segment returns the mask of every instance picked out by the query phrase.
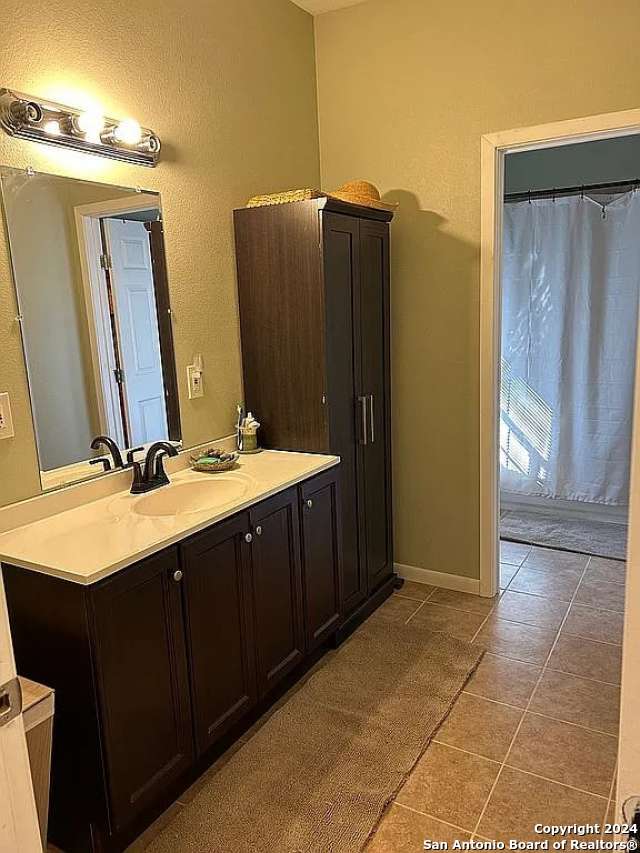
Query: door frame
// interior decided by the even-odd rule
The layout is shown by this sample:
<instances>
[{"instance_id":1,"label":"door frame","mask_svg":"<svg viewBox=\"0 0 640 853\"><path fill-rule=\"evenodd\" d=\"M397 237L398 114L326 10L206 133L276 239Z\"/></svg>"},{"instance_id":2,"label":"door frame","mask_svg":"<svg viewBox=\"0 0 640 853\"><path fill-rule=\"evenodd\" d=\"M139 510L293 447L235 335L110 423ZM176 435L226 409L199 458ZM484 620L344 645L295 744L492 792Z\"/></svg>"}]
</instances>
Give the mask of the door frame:
<instances>
[{"instance_id":1,"label":"door frame","mask_svg":"<svg viewBox=\"0 0 640 853\"><path fill-rule=\"evenodd\" d=\"M104 253L99 220L120 214L150 210L161 210L160 197L149 193L141 193L116 199L76 206L74 212L80 259L80 265L85 307L88 323L92 369L96 393L101 432L111 435L119 446L124 446L124 437L118 387L113 379L115 364L113 349L108 342L112 340L108 299L104 284L105 273L100 264L100 256Z\"/></svg>"},{"instance_id":2,"label":"door frame","mask_svg":"<svg viewBox=\"0 0 640 853\"><path fill-rule=\"evenodd\" d=\"M480 459L480 536L479 541L480 595L494 596L499 588L499 418L501 319L501 263L505 157L508 153L541 149L640 133L640 108L487 134L481 137L481 218L479 427ZM640 657L633 649L640 647L640 608L630 606L640 598L640 335L636 363L633 430L632 434L628 553L627 558L627 600L624 631L621 718L618 776L618 803L634 794L640 769L640 724L638 720L636 699L640 694Z\"/></svg>"}]
</instances>

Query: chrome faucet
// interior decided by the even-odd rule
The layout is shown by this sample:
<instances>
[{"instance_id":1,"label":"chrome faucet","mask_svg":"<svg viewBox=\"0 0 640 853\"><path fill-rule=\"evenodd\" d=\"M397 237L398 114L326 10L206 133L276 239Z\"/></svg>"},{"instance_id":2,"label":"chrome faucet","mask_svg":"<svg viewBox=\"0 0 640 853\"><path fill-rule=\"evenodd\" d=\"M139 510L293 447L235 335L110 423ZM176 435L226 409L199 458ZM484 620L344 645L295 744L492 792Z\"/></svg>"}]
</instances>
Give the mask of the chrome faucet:
<instances>
[{"instance_id":1,"label":"chrome faucet","mask_svg":"<svg viewBox=\"0 0 640 853\"><path fill-rule=\"evenodd\" d=\"M170 483L169 479L164 469L163 462L164 455L177 456L178 452L175 446L165 441L160 441L153 444L148 448L144 463L133 461L132 465L133 471L133 479L130 494L142 494Z\"/></svg>"}]
</instances>

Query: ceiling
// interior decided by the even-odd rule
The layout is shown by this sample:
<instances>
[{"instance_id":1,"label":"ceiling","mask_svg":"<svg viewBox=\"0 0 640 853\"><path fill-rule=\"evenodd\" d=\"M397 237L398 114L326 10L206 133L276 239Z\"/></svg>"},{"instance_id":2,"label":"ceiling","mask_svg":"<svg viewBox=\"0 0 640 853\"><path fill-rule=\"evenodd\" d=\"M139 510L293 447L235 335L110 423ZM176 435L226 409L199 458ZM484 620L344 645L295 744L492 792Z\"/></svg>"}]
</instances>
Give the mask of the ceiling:
<instances>
[{"instance_id":1,"label":"ceiling","mask_svg":"<svg viewBox=\"0 0 640 853\"><path fill-rule=\"evenodd\" d=\"M365 2L365 0L293 0L298 6L315 15L330 11L335 10Z\"/></svg>"}]
</instances>

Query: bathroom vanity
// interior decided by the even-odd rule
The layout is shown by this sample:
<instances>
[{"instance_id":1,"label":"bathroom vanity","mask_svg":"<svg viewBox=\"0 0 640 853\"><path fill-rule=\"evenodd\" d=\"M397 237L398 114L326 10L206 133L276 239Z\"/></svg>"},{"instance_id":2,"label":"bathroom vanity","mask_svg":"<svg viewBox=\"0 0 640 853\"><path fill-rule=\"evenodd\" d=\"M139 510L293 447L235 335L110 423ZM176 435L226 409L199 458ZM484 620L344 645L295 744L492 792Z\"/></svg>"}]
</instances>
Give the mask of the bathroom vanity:
<instances>
[{"instance_id":1,"label":"bathroom vanity","mask_svg":"<svg viewBox=\"0 0 640 853\"><path fill-rule=\"evenodd\" d=\"M49 685L57 691L49 838L67 852L121 851L159 814L319 655L340 626L341 581L338 460L333 456L266 451L243 459L239 471L207 477L185 470L172 477L172 484L140 498L119 492L0 535L0 550L17 664L21 674Z\"/></svg>"}]
</instances>

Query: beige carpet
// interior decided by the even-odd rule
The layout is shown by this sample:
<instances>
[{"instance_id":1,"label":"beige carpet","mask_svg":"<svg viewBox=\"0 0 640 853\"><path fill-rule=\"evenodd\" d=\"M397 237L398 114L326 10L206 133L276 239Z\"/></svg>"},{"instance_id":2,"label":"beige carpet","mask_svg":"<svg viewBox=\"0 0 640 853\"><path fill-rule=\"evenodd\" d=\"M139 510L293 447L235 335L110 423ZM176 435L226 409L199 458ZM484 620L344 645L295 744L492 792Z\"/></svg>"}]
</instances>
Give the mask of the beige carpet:
<instances>
[{"instance_id":1,"label":"beige carpet","mask_svg":"<svg viewBox=\"0 0 640 853\"><path fill-rule=\"evenodd\" d=\"M422 753L481 658L483 650L445 635L428 632L416 625L398 625L382 608L286 702L219 772L210 776L194 798L147 848L154 853L352 853L362 850L388 804Z\"/></svg>"}]
</instances>

